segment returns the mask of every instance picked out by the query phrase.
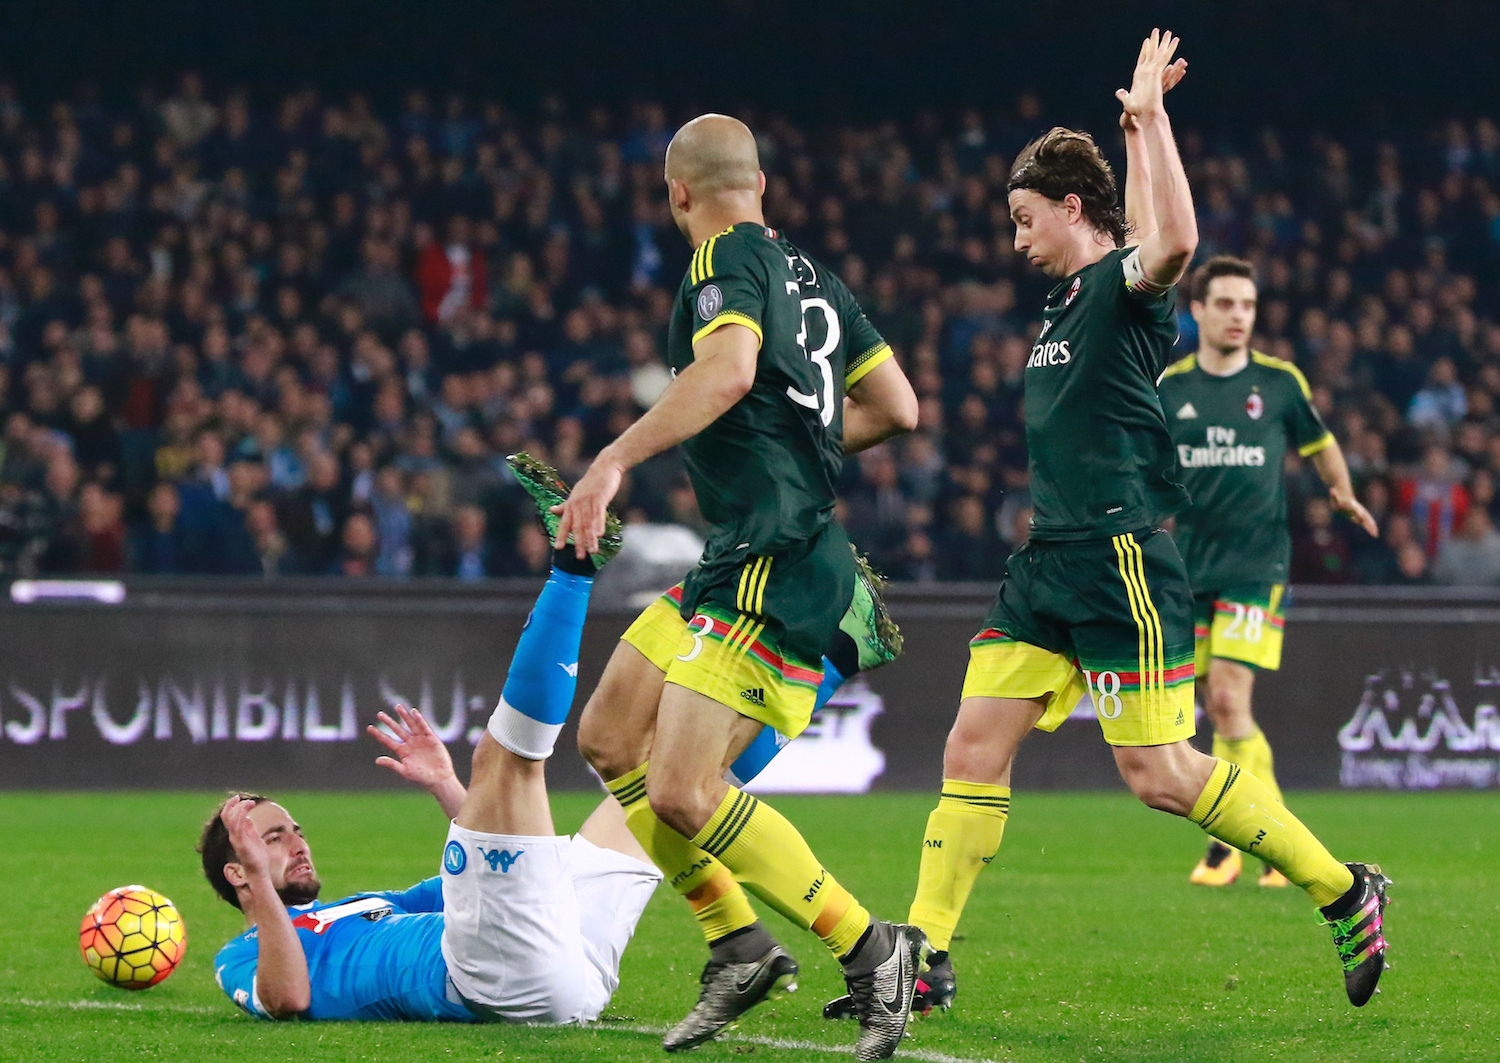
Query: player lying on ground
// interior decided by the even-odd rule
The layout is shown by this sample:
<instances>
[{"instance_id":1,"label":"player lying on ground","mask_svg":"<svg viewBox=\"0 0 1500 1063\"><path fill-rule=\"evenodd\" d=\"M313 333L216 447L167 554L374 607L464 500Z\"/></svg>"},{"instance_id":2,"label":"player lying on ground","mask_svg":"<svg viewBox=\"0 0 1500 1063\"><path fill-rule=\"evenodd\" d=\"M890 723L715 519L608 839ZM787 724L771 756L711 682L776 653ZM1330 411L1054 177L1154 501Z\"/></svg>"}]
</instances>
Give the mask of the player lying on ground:
<instances>
[{"instance_id":1,"label":"player lying on ground","mask_svg":"<svg viewBox=\"0 0 1500 1063\"><path fill-rule=\"evenodd\" d=\"M1193 596L1180 554L1160 523L1187 504L1156 386L1175 337L1171 292L1196 250L1197 232L1191 195L1161 99L1173 76L1176 39L1154 31L1140 49L1131 89L1117 94L1138 139L1127 156L1129 178L1151 189L1126 198L1151 204L1154 214L1132 248L1117 200L1114 176L1090 137L1055 128L1019 153L1008 184L1016 250L1059 282L1048 298L1025 376L1025 416L1034 517L1031 540L1013 553L983 631L973 639L961 704L945 748L943 793L927 825L911 918L937 950L919 1007L950 1005L957 988L947 949L972 884L998 851L1009 808L1011 764L1017 749L1031 729L1054 730L1088 691L1125 783L1147 805L1188 819L1216 839L1259 856L1306 891L1331 925L1348 997L1358 1007L1369 999L1386 964L1382 922L1387 881L1375 865L1341 864L1251 772L1193 749Z\"/></svg>"},{"instance_id":2,"label":"player lying on ground","mask_svg":"<svg viewBox=\"0 0 1500 1063\"><path fill-rule=\"evenodd\" d=\"M248 931L222 948L215 961L216 978L226 994L249 1013L264 1018L377 1019L567 1023L591 1021L601 1013L618 984L620 958L661 875L628 831L619 804L609 796L571 839L553 830L543 765L574 696L579 643L593 575L592 565L564 555L546 583L515 651L500 702L474 752L469 789L458 783L446 750L420 715L398 707L396 719L380 714L391 733L370 729L394 754L379 761L430 791L451 821L439 876L400 892L359 894L330 904L318 904L319 881L308 843L294 819L279 804L251 794L231 797L206 825L200 844L204 871L219 895L245 913ZM521 755L501 743L519 734L528 741Z\"/></svg>"},{"instance_id":3,"label":"player lying on ground","mask_svg":"<svg viewBox=\"0 0 1500 1063\"><path fill-rule=\"evenodd\" d=\"M1189 307L1199 329L1198 350L1168 367L1159 389L1190 505L1176 516L1176 535L1194 593L1196 686L1214 727L1213 755L1255 774L1280 801L1271 748L1252 715L1251 698L1257 670L1278 670L1282 652L1284 616L1282 606L1291 550L1283 463L1289 447L1310 460L1329 490L1329 503L1373 536L1379 533L1373 518L1355 497L1341 448L1316 411L1308 382L1294 364L1249 349L1256 316L1257 289L1253 264L1228 256L1216 256L1194 273ZM1214 839L1189 877L1196 885L1223 886L1234 882L1243 867L1239 850ZM1259 879L1261 886L1286 886L1287 878L1267 863Z\"/></svg>"},{"instance_id":4,"label":"player lying on ground","mask_svg":"<svg viewBox=\"0 0 1500 1063\"><path fill-rule=\"evenodd\" d=\"M750 130L733 118L706 114L680 129L667 150L665 174L673 217L696 250L669 327L668 359L677 377L657 405L602 451L561 507L556 546L572 536L579 556L595 550L608 505L628 468L679 443L704 516L715 527L701 561L685 582L680 615L688 625L669 663L645 760L609 780L639 841L671 878L701 866L705 881L738 882L797 924L815 931L842 964L861 1025L857 1058L886 1058L900 1043L924 943L916 929L877 921L824 869L795 828L771 807L723 781L723 772L767 725L792 738L807 726L822 676L821 655L830 647L854 593L855 567L847 538L831 516L847 436L860 433L864 410L846 410L846 395L890 362L891 352L840 281L765 224L760 200L765 183ZM723 1026L697 1009L666 1041L668 1048L690 1048ZM915 422L915 403L876 420L874 437L909 429ZM775 942L762 932L756 946L774 950Z\"/></svg>"},{"instance_id":5,"label":"player lying on ground","mask_svg":"<svg viewBox=\"0 0 1500 1063\"><path fill-rule=\"evenodd\" d=\"M695 1008L666 1038L673 1049L703 1042L762 1000L795 988L798 966L757 918L743 890L723 866L653 819L647 801L635 800L628 818L632 829L647 837L657 858L669 869L671 886L687 901L709 946L710 955ZM622 636L580 718L578 746L605 780L618 780L647 760L667 671L689 629L681 615L682 583L653 601ZM823 677L815 698L814 714L854 675L885 665L899 656L902 638L881 597L882 581L856 552L857 577L853 599L822 661ZM549 538L556 537L559 517L550 511L567 499L568 489L551 468L523 454L510 459L518 479L539 505ZM754 779L791 739L767 724L724 773L728 784L742 787ZM592 557L599 566L613 556L613 542Z\"/></svg>"}]
</instances>

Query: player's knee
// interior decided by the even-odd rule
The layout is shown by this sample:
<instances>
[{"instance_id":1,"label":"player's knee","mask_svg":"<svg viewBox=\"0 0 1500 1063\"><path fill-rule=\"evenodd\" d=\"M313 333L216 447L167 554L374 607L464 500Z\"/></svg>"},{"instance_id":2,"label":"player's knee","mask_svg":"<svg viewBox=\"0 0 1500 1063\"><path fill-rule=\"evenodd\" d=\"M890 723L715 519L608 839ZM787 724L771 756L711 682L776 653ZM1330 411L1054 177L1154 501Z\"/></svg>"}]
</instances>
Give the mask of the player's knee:
<instances>
[{"instance_id":1,"label":"player's knee","mask_svg":"<svg viewBox=\"0 0 1500 1063\"><path fill-rule=\"evenodd\" d=\"M1215 683L1211 681L1207 706L1207 710L1216 727L1224 723L1231 723L1249 715L1248 699L1244 697L1241 690L1227 683Z\"/></svg>"},{"instance_id":2,"label":"player's knee","mask_svg":"<svg viewBox=\"0 0 1500 1063\"><path fill-rule=\"evenodd\" d=\"M950 732L944 747L944 778L991 782L1000 782L1002 776L1008 776L1010 756L1006 751L999 749L963 728L956 726Z\"/></svg>"},{"instance_id":3,"label":"player's knee","mask_svg":"<svg viewBox=\"0 0 1500 1063\"><path fill-rule=\"evenodd\" d=\"M614 779L638 766L639 762L625 763L630 758L616 728L611 728L603 712L598 710L595 700L591 698L579 720L577 743L579 752L588 763L606 779Z\"/></svg>"},{"instance_id":4,"label":"player's knee","mask_svg":"<svg viewBox=\"0 0 1500 1063\"><path fill-rule=\"evenodd\" d=\"M697 834L712 816L716 806L711 794L694 780L648 775L647 782L648 801L653 812L663 823L685 837L691 838Z\"/></svg>"},{"instance_id":5,"label":"player's knee","mask_svg":"<svg viewBox=\"0 0 1500 1063\"><path fill-rule=\"evenodd\" d=\"M1194 805L1201 787L1195 788L1192 780L1169 759L1126 747L1116 747L1116 765L1123 780L1135 796L1150 808L1185 817Z\"/></svg>"}]
</instances>

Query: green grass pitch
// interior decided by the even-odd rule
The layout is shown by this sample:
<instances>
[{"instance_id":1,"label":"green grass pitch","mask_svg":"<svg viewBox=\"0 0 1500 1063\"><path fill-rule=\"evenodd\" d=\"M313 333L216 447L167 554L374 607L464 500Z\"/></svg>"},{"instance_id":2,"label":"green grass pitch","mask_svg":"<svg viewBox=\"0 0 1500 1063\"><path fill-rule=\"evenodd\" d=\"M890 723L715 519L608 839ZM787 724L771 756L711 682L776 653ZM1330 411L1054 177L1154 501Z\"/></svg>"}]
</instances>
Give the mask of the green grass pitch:
<instances>
[{"instance_id":1,"label":"green grass pitch","mask_svg":"<svg viewBox=\"0 0 1500 1063\"><path fill-rule=\"evenodd\" d=\"M1381 861L1395 881L1387 925L1394 952L1382 994L1359 1012L1346 1004L1329 937L1298 890L1259 890L1250 872L1229 890L1191 888L1185 875L1201 849L1199 832L1119 795L1048 795L1018 794L1002 853L978 884L954 948L962 992L951 1015L914 1023L899 1059L1016 1061L1431 1061L1500 1060L1500 799L1492 795L1294 795L1294 805L1339 854ZM704 953L684 904L663 887L653 901L625 958L621 987L603 1021L585 1029L256 1022L238 1013L213 985L212 956L239 923L202 880L192 846L212 794L0 794L0 1061L193 1060L258 1061L660 1060L659 1032L691 1006ZM436 872L443 834L441 815L422 795L279 794L304 825L330 899L364 888L397 888ZM916 879L916 848L932 794L882 794L863 798L775 798L835 874L881 916L903 917ZM103 985L80 963L76 929L86 907L107 888L138 881L169 894L185 915L190 938L184 966L160 987L132 995ZM824 1023L820 1006L841 989L838 971L816 939L770 916L772 926L803 963L802 990L749 1016L740 1030L694 1057L703 1060L836 1060L853 1042L853 1027ZM560 830L574 828L597 798L565 793L554 800Z\"/></svg>"}]
</instances>

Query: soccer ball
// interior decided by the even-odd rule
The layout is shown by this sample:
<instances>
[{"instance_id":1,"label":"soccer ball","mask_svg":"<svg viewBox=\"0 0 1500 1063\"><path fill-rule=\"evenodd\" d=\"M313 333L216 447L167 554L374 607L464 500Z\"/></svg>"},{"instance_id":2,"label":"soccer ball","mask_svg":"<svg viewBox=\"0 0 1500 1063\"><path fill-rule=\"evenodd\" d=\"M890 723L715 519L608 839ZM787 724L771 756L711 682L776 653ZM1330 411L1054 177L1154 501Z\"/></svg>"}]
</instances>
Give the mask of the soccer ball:
<instances>
[{"instance_id":1,"label":"soccer ball","mask_svg":"<svg viewBox=\"0 0 1500 1063\"><path fill-rule=\"evenodd\" d=\"M168 977L181 961L186 947L185 925L179 912L168 898L141 885L129 885L112 890L100 898L85 915L80 928L80 949L85 962L97 977L109 984L123 989L138 990L154 986Z\"/></svg>"}]
</instances>

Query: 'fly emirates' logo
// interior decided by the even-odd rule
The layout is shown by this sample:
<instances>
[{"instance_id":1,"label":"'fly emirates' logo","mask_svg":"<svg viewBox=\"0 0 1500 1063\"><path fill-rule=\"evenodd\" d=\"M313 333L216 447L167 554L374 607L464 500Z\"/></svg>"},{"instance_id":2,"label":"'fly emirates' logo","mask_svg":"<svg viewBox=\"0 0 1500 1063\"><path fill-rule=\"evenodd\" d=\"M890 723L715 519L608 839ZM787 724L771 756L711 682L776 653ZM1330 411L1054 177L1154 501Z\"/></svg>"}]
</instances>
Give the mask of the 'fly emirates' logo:
<instances>
[{"instance_id":1,"label":"'fly emirates' logo","mask_svg":"<svg viewBox=\"0 0 1500 1063\"><path fill-rule=\"evenodd\" d=\"M1251 446L1236 443L1236 430L1221 426L1208 426L1206 433L1206 446L1179 444L1177 448L1179 462L1183 468L1199 468L1233 466L1257 467L1266 465L1266 454L1264 446Z\"/></svg>"}]
</instances>

